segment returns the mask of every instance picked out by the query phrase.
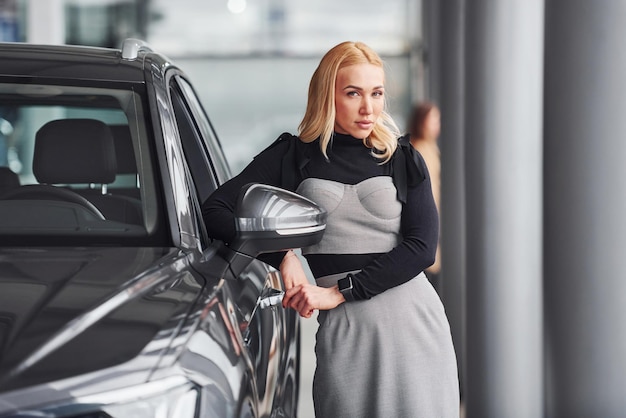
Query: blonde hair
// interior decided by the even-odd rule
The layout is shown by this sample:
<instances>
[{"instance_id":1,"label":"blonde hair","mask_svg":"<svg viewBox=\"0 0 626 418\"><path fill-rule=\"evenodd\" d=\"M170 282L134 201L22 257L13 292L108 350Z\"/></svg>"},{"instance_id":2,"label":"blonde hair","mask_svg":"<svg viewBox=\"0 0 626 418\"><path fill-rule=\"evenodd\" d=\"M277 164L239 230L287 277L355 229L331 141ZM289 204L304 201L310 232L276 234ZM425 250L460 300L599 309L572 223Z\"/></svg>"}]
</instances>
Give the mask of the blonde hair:
<instances>
[{"instance_id":1,"label":"blonde hair","mask_svg":"<svg viewBox=\"0 0 626 418\"><path fill-rule=\"evenodd\" d=\"M304 142L309 143L320 137L320 147L323 153L327 158L327 149L333 134L336 114L335 103L335 84L339 69L352 65L368 63L384 68L384 63L377 53L363 43L346 41L337 45L328 51L321 60L310 81L306 111L298 129L300 139ZM396 150L399 130L393 119L385 110L387 106L386 101L383 110L368 138L364 139L365 145L373 147L372 154L381 159L383 163L388 161Z\"/></svg>"}]
</instances>

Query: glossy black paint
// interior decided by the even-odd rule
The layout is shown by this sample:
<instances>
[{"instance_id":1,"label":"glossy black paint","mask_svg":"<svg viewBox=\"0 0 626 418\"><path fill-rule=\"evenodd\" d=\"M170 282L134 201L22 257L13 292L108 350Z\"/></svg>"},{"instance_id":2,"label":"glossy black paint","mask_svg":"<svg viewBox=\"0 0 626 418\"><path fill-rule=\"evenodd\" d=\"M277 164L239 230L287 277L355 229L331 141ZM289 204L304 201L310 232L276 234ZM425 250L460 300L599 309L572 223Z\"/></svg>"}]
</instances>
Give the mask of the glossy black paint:
<instances>
[{"instance_id":1,"label":"glossy black paint","mask_svg":"<svg viewBox=\"0 0 626 418\"><path fill-rule=\"evenodd\" d=\"M131 360L174 318L188 311L195 302L204 284L204 280L171 274L171 266L181 259L175 251L166 249L120 248L91 249L85 248L51 249L35 249L16 248L0 250L0 287L3 301L0 315L6 335L0 360L1 390L10 390L90 372ZM87 321L84 330L69 333L50 348L49 354L40 351L72 322L79 326L80 321ZM178 288L186 298L174 299L168 296ZM107 310L101 308L116 299L120 301ZM124 342L111 344L111 339Z\"/></svg>"}]
</instances>

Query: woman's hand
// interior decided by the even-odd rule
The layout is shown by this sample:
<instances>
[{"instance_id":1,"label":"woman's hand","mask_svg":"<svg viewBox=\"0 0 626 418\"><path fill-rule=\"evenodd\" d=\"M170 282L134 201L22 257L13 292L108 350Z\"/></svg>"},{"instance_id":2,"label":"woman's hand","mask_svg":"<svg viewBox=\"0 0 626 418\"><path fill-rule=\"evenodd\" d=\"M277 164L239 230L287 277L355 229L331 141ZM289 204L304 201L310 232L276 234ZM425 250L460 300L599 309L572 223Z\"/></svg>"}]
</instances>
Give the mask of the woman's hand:
<instances>
[{"instance_id":1,"label":"woman's hand","mask_svg":"<svg viewBox=\"0 0 626 418\"><path fill-rule=\"evenodd\" d=\"M284 257L279 267L282 277L284 285L286 291L297 285L309 283L301 262L298 256L291 250L289 250Z\"/></svg>"},{"instance_id":2,"label":"woman's hand","mask_svg":"<svg viewBox=\"0 0 626 418\"><path fill-rule=\"evenodd\" d=\"M328 310L336 307L345 301L344 297L339 291L337 286L329 288L321 287L308 283L295 286L285 292L282 303L285 308L289 307L295 309L303 318L310 318L316 309Z\"/></svg>"}]
</instances>

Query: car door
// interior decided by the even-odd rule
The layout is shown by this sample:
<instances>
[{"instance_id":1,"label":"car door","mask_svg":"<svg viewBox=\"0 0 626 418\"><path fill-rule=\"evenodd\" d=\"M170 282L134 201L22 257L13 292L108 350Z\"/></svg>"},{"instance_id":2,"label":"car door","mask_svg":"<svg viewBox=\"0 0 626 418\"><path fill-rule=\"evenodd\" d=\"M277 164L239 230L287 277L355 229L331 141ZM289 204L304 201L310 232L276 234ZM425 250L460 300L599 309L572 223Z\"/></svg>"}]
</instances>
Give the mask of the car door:
<instances>
[{"instance_id":1,"label":"car door","mask_svg":"<svg viewBox=\"0 0 626 418\"><path fill-rule=\"evenodd\" d=\"M249 260L246 267L234 277L226 277L222 290L224 299L231 298L226 303L232 306L233 329L241 332L242 350L247 357L249 368L249 388L243 408L249 408L249 416L271 416L274 398L281 381L281 372L280 361L284 358L285 332L286 323L284 309L279 305L280 297L274 297L283 291L282 282L279 273L257 260ZM169 93L184 158L187 168L191 202L190 211L194 218L199 235L198 242L200 249L207 253L214 251L216 243L212 243L203 231L203 222L200 215L200 205L218 185L230 175L219 146L212 134L208 123L190 86L181 76L169 77ZM198 265L195 267L202 273L204 266Z\"/></svg>"}]
</instances>

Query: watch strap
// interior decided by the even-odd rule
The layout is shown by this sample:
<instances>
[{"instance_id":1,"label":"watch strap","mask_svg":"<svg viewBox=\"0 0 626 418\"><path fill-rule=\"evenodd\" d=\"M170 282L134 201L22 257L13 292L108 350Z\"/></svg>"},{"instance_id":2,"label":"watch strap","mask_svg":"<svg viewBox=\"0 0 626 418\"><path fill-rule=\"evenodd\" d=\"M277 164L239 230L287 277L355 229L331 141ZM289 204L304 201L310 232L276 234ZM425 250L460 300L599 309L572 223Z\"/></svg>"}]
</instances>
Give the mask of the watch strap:
<instances>
[{"instance_id":1,"label":"watch strap","mask_svg":"<svg viewBox=\"0 0 626 418\"><path fill-rule=\"evenodd\" d=\"M339 291L343 295L346 302L356 301L353 294L353 278L352 274L348 274L346 277L341 279L337 281Z\"/></svg>"}]
</instances>

